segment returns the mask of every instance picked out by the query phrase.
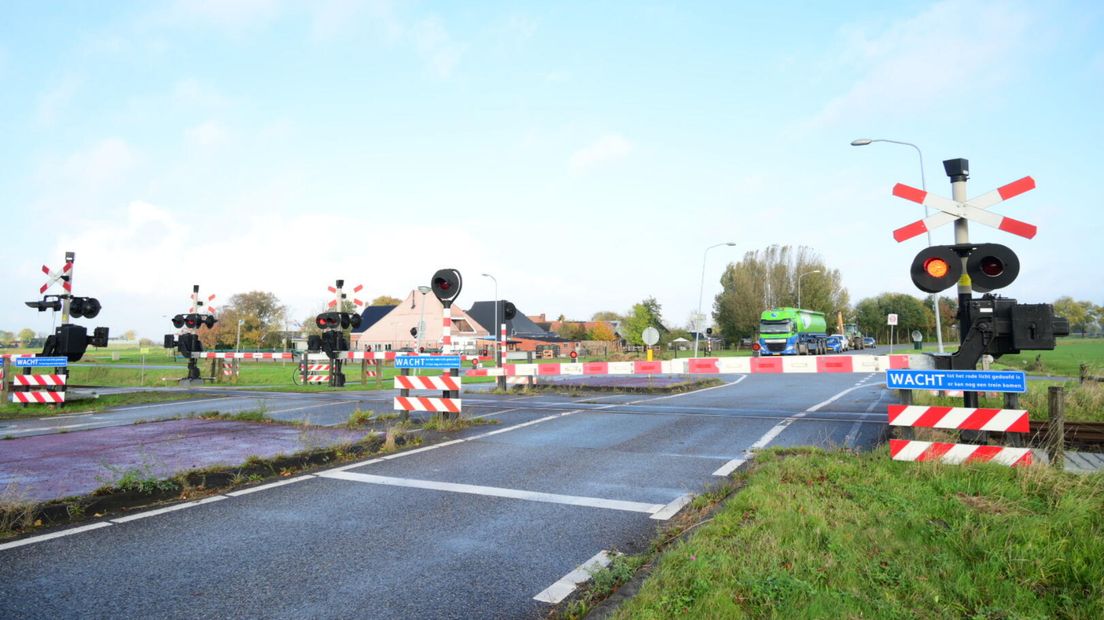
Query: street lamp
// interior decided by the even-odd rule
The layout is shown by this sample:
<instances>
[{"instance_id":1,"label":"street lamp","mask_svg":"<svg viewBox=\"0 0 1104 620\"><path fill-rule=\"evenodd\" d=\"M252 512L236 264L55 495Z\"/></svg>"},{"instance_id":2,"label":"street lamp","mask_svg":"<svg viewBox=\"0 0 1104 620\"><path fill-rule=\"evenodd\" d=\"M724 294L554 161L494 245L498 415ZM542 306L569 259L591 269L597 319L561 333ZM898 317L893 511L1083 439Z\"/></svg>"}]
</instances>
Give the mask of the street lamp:
<instances>
[{"instance_id":1,"label":"street lamp","mask_svg":"<svg viewBox=\"0 0 1104 620\"><path fill-rule=\"evenodd\" d=\"M877 139L861 138L851 141L851 146L865 146L875 142L883 142L901 145L909 146L915 149L918 155L920 167L922 190L926 191L926 182L924 170L922 153L918 146L913 143L888 139ZM939 353L943 353L944 349L941 325L941 316L939 298L938 294L933 296L934 300L934 310L936 325L936 330L938 349ZM931 233L928 229L927 234L928 247L932 245ZM924 205L925 218L930 214L927 205Z\"/></svg>"},{"instance_id":2,"label":"street lamp","mask_svg":"<svg viewBox=\"0 0 1104 620\"><path fill-rule=\"evenodd\" d=\"M490 335L494 344L495 360L500 360L501 352L499 351L498 336L500 328L498 321L498 288L497 279L492 275L488 273L483 273L482 276L492 279L494 283L494 323L493 327L490 331Z\"/></svg>"},{"instance_id":3,"label":"street lamp","mask_svg":"<svg viewBox=\"0 0 1104 620\"><path fill-rule=\"evenodd\" d=\"M701 329L702 313L701 309L704 290L704 281L707 255L708 251L717 247L726 246L732 247L737 244L733 242L724 242L707 247L703 254L703 263L699 293L699 300L696 318L699 323L696 327L695 332L694 355L697 358Z\"/></svg>"},{"instance_id":4,"label":"street lamp","mask_svg":"<svg viewBox=\"0 0 1104 620\"><path fill-rule=\"evenodd\" d=\"M806 272L799 275L797 279L797 306L799 309L802 308L801 301L801 278L807 275L821 273L821 270L811 270L813 271Z\"/></svg>"},{"instance_id":5,"label":"street lamp","mask_svg":"<svg viewBox=\"0 0 1104 620\"><path fill-rule=\"evenodd\" d=\"M416 288L423 296L420 313L420 318L418 326L418 336L417 345L418 349L417 353L421 353L423 338L423 334L425 326L424 319L424 307L426 294L431 291L431 287L423 285Z\"/></svg>"},{"instance_id":6,"label":"street lamp","mask_svg":"<svg viewBox=\"0 0 1104 620\"><path fill-rule=\"evenodd\" d=\"M237 334L236 341L235 352L240 352L240 337L241 327L245 321L243 319L239 319L237 323Z\"/></svg>"}]
</instances>

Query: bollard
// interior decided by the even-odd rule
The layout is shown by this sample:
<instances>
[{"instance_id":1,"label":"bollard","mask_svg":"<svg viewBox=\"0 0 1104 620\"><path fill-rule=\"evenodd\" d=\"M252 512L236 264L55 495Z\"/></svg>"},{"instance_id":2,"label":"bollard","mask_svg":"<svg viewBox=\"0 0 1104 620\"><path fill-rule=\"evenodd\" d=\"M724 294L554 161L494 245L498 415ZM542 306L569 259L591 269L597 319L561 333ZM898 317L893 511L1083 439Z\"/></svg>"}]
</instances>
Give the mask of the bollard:
<instances>
[{"instance_id":1,"label":"bollard","mask_svg":"<svg viewBox=\"0 0 1104 620\"><path fill-rule=\"evenodd\" d=\"M1050 386L1048 390L1048 402L1049 422L1048 426L1050 437L1051 462L1052 466L1060 470L1064 469L1064 388L1060 386Z\"/></svg>"},{"instance_id":2,"label":"bollard","mask_svg":"<svg viewBox=\"0 0 1104 620\"><path fill-rule=\"evenodd\" d=\"M0 366L0 403L5 403L9 402L10 396L9 384L11 380L10 378L11 368L10 359L7 357L2 357L2 366Z\"/></svg>"},{"instance_id":3,"label":"bollard","mask_svg":"<svg viewBox=\"0 0 1104 620\"><path fill-rule=\"evenodd\" d=\"M910 426L905 427L893 427L899 437L905 440L911 440L915 439L915 429ZM899 400L902 405L909 406L913 404L913 390L897 390Z\"/></svg>"},{"instance_id":4,"label":"bollard","mask_svg":"<svg viewBox=\"0 0 1104 620\"><path fill-rule=\"evenodd\" d=\"M1004 393L1003 398L1003 409L1019 409L1019 393ZM1024 433L1006 433L1005 438L1008 446L1015 447L1024 447Z\"/></svg>"}]
</instances>

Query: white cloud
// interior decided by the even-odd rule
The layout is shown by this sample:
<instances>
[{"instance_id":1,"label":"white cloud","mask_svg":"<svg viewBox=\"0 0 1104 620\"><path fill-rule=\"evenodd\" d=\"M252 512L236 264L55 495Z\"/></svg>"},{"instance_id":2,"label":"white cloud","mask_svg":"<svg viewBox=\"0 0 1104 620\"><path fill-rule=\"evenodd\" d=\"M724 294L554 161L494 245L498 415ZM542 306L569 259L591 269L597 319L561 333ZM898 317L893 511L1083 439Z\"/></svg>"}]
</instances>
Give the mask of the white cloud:
<instances>
[{"instance_id":1,"label":"white cloud","mask_svg":"<svg viewBox=\"0 0 1104 620\"><path fill-rule=\"evenodd\" d=\"M633 144L621 135L613 133L609 133L602 136L593 143L574 152L569 159L569 165L572 171L582 172L603 164L615 161L626 157L634 148Z\"/></svg>"},{"instance_id":2,"label":"white cloud","mask_svg":"<svg viewBox=\"0 0 1104 620\"><path fill-rule=\"evenodd\" d=\"M846 119L868 118L877 114L911 115L943 102L966 96L994 96L998 91L998 85L1014 77L1018 50L1025 49L1024 38L1028 36L1032 18L1028 12L1008 3L976 3L942 2L913 17L899 21L872 35L855 29L845 33L846 45L836 60L840 65L824 69L828 74L857 70L861 75L845 93L827 102L814 116L802 124L808 127L831 125Z\"/></svg>"},{"instance_id":3,"label":"white cloud","mask_svg":"<svg viewBox=\"0 0 1104 620\"><path fill-rule=\"evenodd\" d=\"M38 122L44 126L52 126L66 106L70 103L82 85L83 80L74 76L66 76L56 85L41 96L36 113Z\"/></svg>"},{"instance_id":4,"label":"white cloud","mask_svg":"<svg viewBox=\"0 0 1104 620\"><path fill-rule=\"evenodd\" d=\"M418 53L434 72L441 77L448 77L459 61L464 52L464 47L453 40L439 18L434 16L422 20L415 24L411 31L412 40Z\"/></svg>"},{"instance_id":5,"label":"white cloud","mask_svg":"<svg viewBox=\"0 0 1104 620\"><path fill-rule=\"evenodd\" d=\"M203 147L207 147L219 145L225 143L227 136L227 132L223 126L214 121L207 121L193 127L189 128L185 131L185 137L191 143Z\"/></svg>"}]
</instances>

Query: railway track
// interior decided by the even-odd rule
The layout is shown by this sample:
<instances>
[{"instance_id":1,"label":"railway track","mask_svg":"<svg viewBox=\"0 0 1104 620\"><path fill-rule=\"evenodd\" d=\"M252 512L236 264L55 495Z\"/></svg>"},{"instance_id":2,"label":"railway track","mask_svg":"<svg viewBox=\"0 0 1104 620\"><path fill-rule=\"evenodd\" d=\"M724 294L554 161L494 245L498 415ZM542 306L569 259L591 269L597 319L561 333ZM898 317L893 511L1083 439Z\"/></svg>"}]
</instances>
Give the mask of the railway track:
<instances>
[{"instance_id":1,"label":"railway track","mask_svg":"<svg viewBox=\"0 0 1104 620\"><path fill-rule=\"evenodd\" d=\"M1066 421L1064 425L1065 443L1067 447L1073 448L1077 447L1100 448L1104 447L1104 422L1070 422ZM1032 445L1042 445L1051 432L1050 422L1043 421L1030 423Z\"/></svg>"}]
</instances>

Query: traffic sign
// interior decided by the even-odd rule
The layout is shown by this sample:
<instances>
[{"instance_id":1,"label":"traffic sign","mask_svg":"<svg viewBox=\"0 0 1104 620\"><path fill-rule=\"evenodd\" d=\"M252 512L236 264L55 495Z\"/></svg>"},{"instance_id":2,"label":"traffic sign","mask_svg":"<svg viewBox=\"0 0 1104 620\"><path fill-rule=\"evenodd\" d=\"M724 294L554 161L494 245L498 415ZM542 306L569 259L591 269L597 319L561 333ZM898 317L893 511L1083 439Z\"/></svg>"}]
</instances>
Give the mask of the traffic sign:
<instances>
[{"instance_id":1,"label":"traffic sign","mask_svg":"<svg viewBox=\"0 0 1104 620\"><path fill-rule=\"evenodd\" d=\"M426 356L406 355L406 356L395 356L395 368L400 369L445 369L460 368L461 364L461 355L444 355Z\"/></svg>"},{"instance_id":2,"label":"traffic sign","mask_svg":"<svg viewBox=\"0 0 1104 620\"><path fill-rule=\"evenodd\" d=\"M647 327L642 332L641 336L644 343L649 346L655 345L659 340L659 333L657 329L653 327Z\"/></svg>"},{"instance_id":3,"label":"traffic sign","mask_svg":"<svg viewBox=\"0 0 1104 620\"><path fill-rule=\"evenodd\" d=\"M1030 239L1037 234L1037 226L986 211L989 207L1036 188L1034 178L1027 176L987 193L964 202L959 202L932 194L926 191L899 183L893 187L893 195L937 210L937 213L898 229L892 233L896 241L901 242L961 218L976 222Z\"/></svg>"},{"instance_id":4,"label":"traffic sign","mask_svg":"<svg viewBox=\"0 0 1104 620\"><path fill-rule=\"evenodd\" d=\"M887 387L891 389L924 390L954 390L984 392L1001 392L1022 393L1026 392L1026 374L1021 371L932 370L887 370Z\"/></svg>"},{"instance_id":5,"label":"traffic sign","mask_svg":"<svg viewBox=\"0 0 1104 620\"><path fill-rule=\"evenodd\" d=\"M571 359L577 359L578 355L579 354L575 351L571 351L570 354L569 353Z\"/></svg>"},{"instance_id":6,"label":"traffic sign","mask_svg":"<svg viewBox=\"0 0 1104 620\"><path fill-rule=\"evenodd\" d=\"M887 315L887 325L894 326L898 325L898 314L892 313Z\"/></svg>"},{"instance_id":7,"label":"traffic sign","mask_svg":"<svg viewBox=\"0 0 1104 620\"><path fill-rule=\"evenodd\" d=\"M58 357L15 358L15 366L24 368L29 367L68 367L68 358L63 355Z\"/></svg>"}]
</instances>

